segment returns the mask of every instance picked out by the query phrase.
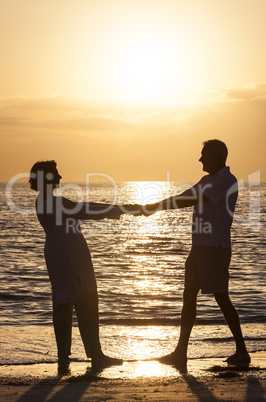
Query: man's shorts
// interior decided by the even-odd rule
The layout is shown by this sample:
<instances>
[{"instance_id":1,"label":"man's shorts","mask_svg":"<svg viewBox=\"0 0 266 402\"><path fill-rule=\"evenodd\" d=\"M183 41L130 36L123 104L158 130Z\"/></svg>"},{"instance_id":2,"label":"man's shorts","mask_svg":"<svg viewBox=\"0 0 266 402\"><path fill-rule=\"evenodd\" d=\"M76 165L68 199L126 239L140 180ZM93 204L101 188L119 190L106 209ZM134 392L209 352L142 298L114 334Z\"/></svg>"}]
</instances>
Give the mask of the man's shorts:
<instances>
[{"instance_id":1,"label":"man's shorts","mask_svg":"<svg viewBox=\"0 0 266 402\"><path fill-rule=\"evenodd\" d=\"M229 268L231 257L231 249L219 247L207 246L193 246L186 261L185 268L185 287L190 288L201 289L202 294L215 293L228 293Z\"/></svg>"}]
</instances>

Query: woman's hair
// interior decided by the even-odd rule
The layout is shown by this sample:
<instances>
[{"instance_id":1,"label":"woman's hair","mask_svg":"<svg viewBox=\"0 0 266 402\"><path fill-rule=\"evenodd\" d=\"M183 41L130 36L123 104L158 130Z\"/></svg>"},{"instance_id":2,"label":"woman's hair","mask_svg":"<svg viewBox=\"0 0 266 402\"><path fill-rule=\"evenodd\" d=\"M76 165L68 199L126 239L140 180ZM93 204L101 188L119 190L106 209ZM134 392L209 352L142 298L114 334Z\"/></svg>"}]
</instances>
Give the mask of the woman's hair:
<instances>
[{"instance_id":1,"label":"woman's hair","mask_svg":"<svg viewBox=\"0 0 266 402\"><path fill-rule=\"evenodd\" d=\"M47 182L48 177L47 176L48 172L54 174L57 165L55 161L53 160L49 160L51 161L44 161L36 162L31 169L30 174L29 185L30 183L30 188L36 191L39 191L40 187ZM38 179L43 181L41 182L43 183L38 183Z\"/></svg>"}]
</instances>

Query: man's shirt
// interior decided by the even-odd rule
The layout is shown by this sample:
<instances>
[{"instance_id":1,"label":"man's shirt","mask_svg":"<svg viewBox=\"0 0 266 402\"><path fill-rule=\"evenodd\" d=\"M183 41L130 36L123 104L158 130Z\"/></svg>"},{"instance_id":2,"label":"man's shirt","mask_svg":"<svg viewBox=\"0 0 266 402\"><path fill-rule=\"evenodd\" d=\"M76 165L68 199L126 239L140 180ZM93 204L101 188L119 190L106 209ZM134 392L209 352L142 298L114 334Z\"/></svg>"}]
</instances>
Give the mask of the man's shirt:
<instances>
[{"instance_id":1,"label":"man's shirt","mask_svg":"<svg viewBox=\"0 0 266 402\"><path fill-rule=\"evenodd\" d=\"M230 172L230 167L224 167L214 175L205 175L198 183L182 194L184 196L191 196L196 195L200 201L194 207L192 229L192 245L213 246L227 248L231 248L230 230L232 225L233 215L238 194L237 178Z\"/></svg>"}]
</instances>

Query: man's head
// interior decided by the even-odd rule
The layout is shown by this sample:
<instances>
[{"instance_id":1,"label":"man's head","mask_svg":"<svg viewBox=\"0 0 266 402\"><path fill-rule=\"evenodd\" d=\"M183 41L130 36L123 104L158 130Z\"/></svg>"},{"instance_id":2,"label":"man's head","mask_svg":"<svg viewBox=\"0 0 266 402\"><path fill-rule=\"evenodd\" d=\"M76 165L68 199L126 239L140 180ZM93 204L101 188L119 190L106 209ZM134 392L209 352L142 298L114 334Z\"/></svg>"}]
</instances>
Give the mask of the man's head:
<instances>
[{"instance_id":1,"label":"man's head","mask_svg":"<svg viewBox=\"0 0 266 402\"><path fill-rule=\"evenodd\" d=\"M203 142L203 148L201 153L201 157L199 160L203 165L203 170L211 174L212 175L218 172L221 168L225 167L226 159L227 159L228 151L225 143L216 139L211 140Z\"/></svg>"}]
</instances>

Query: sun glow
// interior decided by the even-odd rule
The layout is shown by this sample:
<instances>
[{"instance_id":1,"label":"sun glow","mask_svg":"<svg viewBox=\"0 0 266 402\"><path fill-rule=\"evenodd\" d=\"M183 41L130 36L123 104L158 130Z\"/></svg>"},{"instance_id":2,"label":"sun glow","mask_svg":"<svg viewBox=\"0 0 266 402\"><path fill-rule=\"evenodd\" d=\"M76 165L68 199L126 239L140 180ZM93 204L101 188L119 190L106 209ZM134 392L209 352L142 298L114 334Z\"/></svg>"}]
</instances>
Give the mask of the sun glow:
<instances>
[{"instance_id":1,"label":"sun glow","mask_svg":"<svg viewBox=\"0 0 266 402\"><path fill-rule=\"evenodd\" d=\"M160 95L167 90L171 80L171 66L170 53L162 45L151 41L147 43L139 43L137 42L127 49L121 58L121 67L120 81L125 90L136 96L152 96L156 94Z\"/></svg>"},{"instance_id":2,"label":"sun glow","mask_svg":"<svg viewBox=\"0 0 266 402\"><path fill-rule=\"evenodd\" d=\"M139 34L128 38L120 48L117 57L117 63L115 68L116 82L117 86L122 89L126 96L144 99L142 97L159 99L168 93L174 77L173 64L173 49L171 49L165 38L154 35L148 36L144 34Z\"/></svg>"}]
</instances>

